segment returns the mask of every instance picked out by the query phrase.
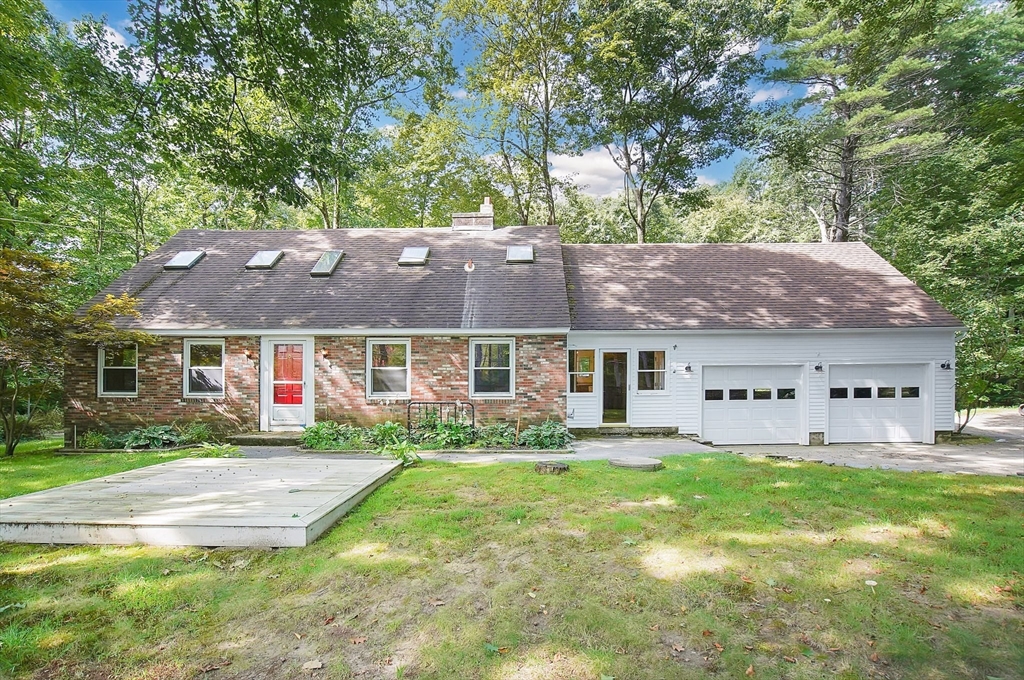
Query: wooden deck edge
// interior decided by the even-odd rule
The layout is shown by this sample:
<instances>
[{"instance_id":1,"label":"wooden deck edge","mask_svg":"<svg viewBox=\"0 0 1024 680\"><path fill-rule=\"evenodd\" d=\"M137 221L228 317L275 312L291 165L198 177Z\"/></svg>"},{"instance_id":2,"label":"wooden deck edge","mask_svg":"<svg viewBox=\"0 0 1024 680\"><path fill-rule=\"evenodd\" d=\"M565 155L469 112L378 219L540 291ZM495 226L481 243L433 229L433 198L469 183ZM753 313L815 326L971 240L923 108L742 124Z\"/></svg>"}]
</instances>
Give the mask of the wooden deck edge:
<instances>
[{"instance_id":1,"label":"wooden deck edge","mask_svg":"<svg viewBox=\"0 0 1024 680\"><path fill-rule=\"evenodd\" d=\"M300 526L219 527L192 525L151 525L143 526L119 524L96 525L73 522L0 522L0 542L44 544L132 545L141 544L165 547L188 546L217 547L300 547L306 545L305 527Z\"/></svg>"},{"instance_id":2,"label":"wooden deck edge","mask_svg":"<svg viewBox=\"0 0 1024 680\"><path fill-rule=\"evenodd\" d=\"M318 518L309 523L305 528L305 545L309 545L353 508L363 501L366 497L394 476L402 467L398 461L394 461L394 466L370 484L342 503Z\"/></svg>"}]
</instances>

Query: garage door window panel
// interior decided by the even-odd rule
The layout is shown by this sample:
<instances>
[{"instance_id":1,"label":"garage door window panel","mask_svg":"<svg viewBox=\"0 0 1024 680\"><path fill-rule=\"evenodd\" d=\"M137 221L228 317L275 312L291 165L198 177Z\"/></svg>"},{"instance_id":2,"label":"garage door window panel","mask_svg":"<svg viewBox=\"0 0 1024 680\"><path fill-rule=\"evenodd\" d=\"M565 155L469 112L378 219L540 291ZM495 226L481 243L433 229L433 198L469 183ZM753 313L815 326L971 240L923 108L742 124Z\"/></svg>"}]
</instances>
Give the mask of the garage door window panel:
<instances>
[{"instance_id":1,"label":"garage door window panel","mask_svg":"<svg viewBox=\"0 0 1024 680\"><path fill-rule=\"evenodd\" d=\"M901 398L906 399L915 399L920 397L920 387L902 387L901 390Z\"/></svg>"},{"instance_id":2,"label":"garage door window panel","mask_svg":"<svg viewBox=\"0 0 1024 680\"><path fill-rule=\"evenodd\" d=\"M771 388L753 388L753 400L771 400L772 396L772 392Z\"/></svg>"},{"instance_id":3,"label":"garage door window panel","mask_svg":"<svg viewBox=\"0 0 1024 680\"><path fill-rule=\"evenodd\" d=\"M736 401L747 400L748 396L748 390L744 389L729 389L729 401Z\"/></svg>"},{"instance_id":4,"label":"garage door window panel","mask_svg":"<svg viewBox=\"0 0 1024 680\"><path fill-rule=\"evenodd\" d=\"M796 388L779 388L777 391L777 400L796 400Z\"/></svg>"},{"instance_id":5,"label":"garage door window panel","mask_svg":"<svg viewBox=\"0 0 1024 680\"><path fill-rule=\"evenodd\" d=\"M720 401L724 400L724 390L718 389L706 389L705 392L705 401Z\"/></svg>"},{"instance_id":6,"label":"garage door window panel","mask_svg":"<svg viewBox=\"0 0 1024 680\"><path fill-rule=\"evenodd\" d=\"M830 399L847 399L849 395L847 388L844 387L840 388L830 388Z\"/></svg>"},{"instance_id":7,"label":"garage door window panel","mask_svg":"<svg viewBox=\"0 0 1024 680\"><path fill-rule=\"evenodd\" d=\"M896 387L877 387L877 397L880 399L896 399Z\"/></svg>"},{"instance_id":8,"label":"garage door window panel","mask_svg":"<svg viewBox=\"0 0 1024 680\"><path fill-rule=\"evenodd\" d=\"M854 387L853 392L853 399L870 399L872 396L872 387Z\"/></svg>"}]
</instances>

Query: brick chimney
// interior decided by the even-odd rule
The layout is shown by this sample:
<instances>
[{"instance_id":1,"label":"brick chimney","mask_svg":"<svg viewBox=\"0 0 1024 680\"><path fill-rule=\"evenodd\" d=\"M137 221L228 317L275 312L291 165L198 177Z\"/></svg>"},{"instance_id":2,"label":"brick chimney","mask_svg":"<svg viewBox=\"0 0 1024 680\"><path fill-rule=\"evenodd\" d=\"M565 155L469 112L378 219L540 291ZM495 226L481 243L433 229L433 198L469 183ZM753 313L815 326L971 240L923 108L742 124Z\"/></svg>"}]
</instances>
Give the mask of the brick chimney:
<instances>
[{"instance_id":1,"label":"brick chimney","mask_svg":"<svg viewBox=\"0 0 1024 680\"><path fill-rule=\"evenodd\" d=\"M489 197L484 197L483 202L479 207L479 211L471 213L452 213L452 230L457 231L489 231L494 229L494 216L493 205Z\"/></svg>"}]
</instances>

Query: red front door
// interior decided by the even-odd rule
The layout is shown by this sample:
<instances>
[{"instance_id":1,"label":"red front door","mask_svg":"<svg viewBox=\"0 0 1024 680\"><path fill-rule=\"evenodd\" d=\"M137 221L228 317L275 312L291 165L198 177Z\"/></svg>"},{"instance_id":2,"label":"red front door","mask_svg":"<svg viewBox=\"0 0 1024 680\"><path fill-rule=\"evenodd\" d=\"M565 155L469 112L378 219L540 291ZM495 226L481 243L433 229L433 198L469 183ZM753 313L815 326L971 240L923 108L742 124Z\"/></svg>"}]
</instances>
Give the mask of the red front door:
<instances>
[{"instance_id":1,"label":"red front door","mask_svg":"<svg viewBox=\"0 0 1024 680\"><path fill-rule=\"evenodd\" d=\"M303 344L274 343L273 356L273 404L278 405L301 405L303 401Z\"/></svg>"}]
</instances>

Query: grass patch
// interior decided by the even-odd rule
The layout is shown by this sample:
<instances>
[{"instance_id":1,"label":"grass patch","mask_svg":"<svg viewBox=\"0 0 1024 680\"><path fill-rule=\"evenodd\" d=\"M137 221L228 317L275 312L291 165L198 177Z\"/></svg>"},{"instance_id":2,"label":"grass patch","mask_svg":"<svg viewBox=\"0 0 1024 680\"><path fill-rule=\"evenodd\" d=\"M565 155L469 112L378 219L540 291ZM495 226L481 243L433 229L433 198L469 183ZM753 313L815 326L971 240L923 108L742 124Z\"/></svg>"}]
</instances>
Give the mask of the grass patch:
<instances>
[{"instance_id":1,"label":"grass patch","mask_svg":"<svg viewBox=\"0 0 1024 680\"><path fill-rule=\"evenodd\" d=\"M460 466L432 463L406 470L378 490L311 547L270 551L4 545L0 553L0 605L23 603L0 614L0 674L29 678L42 667L49 677L195 677L202 669L228 661L216 677L302 677L301 664L319 659L328 678L658 678L741 677L752 664L756 678L1016 678L1024 660L1024 553L1021 480L860 470L719 455L665 457L666 469L655 474L614 469L601 462L575 463L565 476L536 475L531 464ZM22 485L17 458L3 480ZM64 479L83 458L74 457L59 474Z\"/></svg>"},{"instance_id":2,"label":"grass patch","mask_svg":"<svg viewBox=\"0 0 1024 680\"><path fill-rule=\"evenodd\" d=\"M0 498L15 496L117 473L158 463L166 462L191 455L194 450L156 451L130 451L90 455L58 456L53 453L63 445L63 441L59 439L23 442L19 444L13 457L0 457Z\"/></svg>"}]
</instances>

